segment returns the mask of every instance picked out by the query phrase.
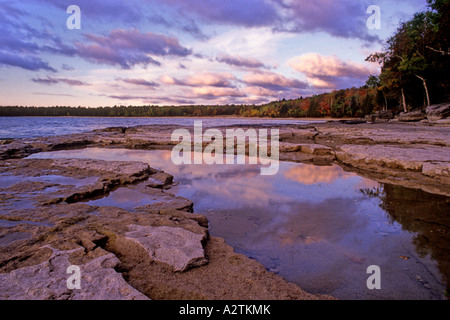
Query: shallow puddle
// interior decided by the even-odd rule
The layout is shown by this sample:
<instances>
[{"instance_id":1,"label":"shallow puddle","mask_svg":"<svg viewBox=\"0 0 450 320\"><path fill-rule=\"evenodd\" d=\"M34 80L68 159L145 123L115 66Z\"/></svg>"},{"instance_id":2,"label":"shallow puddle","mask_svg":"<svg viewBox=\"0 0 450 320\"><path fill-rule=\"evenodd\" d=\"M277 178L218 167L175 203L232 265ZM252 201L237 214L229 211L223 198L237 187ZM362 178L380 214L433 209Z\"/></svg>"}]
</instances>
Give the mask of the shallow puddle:
<instances>
[{"instance_id":1,"label":"shallow puddle","mask_svg":"<svg viewBox=\"0 0 450 320\"><path fill-rule=\"evenodd\" d=\"M25 220L13 221L0 219L0 227L5 228L9 228L14 227L21 224L27 224L35 226L43 226L50 227L54 225L52 223L48 223L32 221Z\"/></svg>"},{"instance_id":2,"label":"shallow puddle","mask_svg":"<svg viewBox=\"0 0 450 320\"><path fill-rule=\"evenodd\" d=\"M0 188L8 188L16 184L26 182L43 182L60 185L80 187L83 186L93 184L98 181L98 177L89 177L80 179L58 175L46 175L34 177L6 174L0 174Z\"/></svg>"},{"instance_id":3,"label":"shallow puddle","mask_svg":"<svg viewBox=\"0 0 450 320\"><path fill-rule=\"evenodd\" d=\"M10 211L15 210L22 210L31 209L35 208L35 202L34 200L22 195L23 196L16 196L13 198L5 198L0 192L0 214L8 214Z\"/></svg>"},{"instance_id":4,"label":"shallow puddle","mask_svg":"<svg viewBox=\"0 0 450 320\"><path fill-rule=\"evenodd\" d=\"M210 222L210 233L215 236L223 237L235 250L259 261L267 268L312 293L330 294L342 299L443 299L450 276L450 198L442 196L429 194L422 191L384 184L345 171L337 165L322 167L297 163L281 162L278 174L273 176L261 176L258 165L173 165L169 151L152 151L94 148L82 150L36 154L32 158L89 158L107 160L142 161L157 169L163 170L175 176L175 181L180 184L168 191L193 201L195 212L205 214ZM366 283L369 276L366 269L372 265L380 266L381 273L381 290L369 290ZM120 187L128 200L143 201L142 196Z\"/></svg>"},{"instance_id":5,"label":"shallow puddle","mask_svg":"<svg viewBox=\"0 0 450 320\"><path fill-rule=\"evenodd\" d=\"M32 181L42 182L46 182L54 184L61 185L79 187L93 184L98 181L98 177L77 178L68 177L59 175L45 175L43 176L27 178Z\"/></svg>"},{"instance_id":6,"label":"shallow puddle","mask_svg":"<svg viewBox=\"0 0 450 320\"><path fill-rule=\"evenodd\" d=\"M20 175L0 174L0 214L4 214L8 215L11 211L20 210L32 209L36 207L37 199L36 197L40 195L49 195L51 194L56 198L64 195L57 193L61 191L61 188L78 188L82 186L93 184L98 181L98 177L91 177L79 179L75 178L58 175L45 175L34 177Z\"/></svg>"},{"instance_id":7,"label":"shallow puddle","mask_svg":"<svg viewBox=\"0 0 450 320\"><path fill-rule=\"evenodd\" d=\"M159 201L160 200L153 200L150 195L143 193L131 188L123 187L112 192L107 196L99 199L93 200L86 202L86 204L94 206L107 206L116 207L124 209L128 211L134 211L136 208L150 205Z\"/></svg>"},{"instance_id":8,"label":"shallow puddle","mask_svg":"<svg viewBox=\"0 0 450 320\"><path fill-rule=\"evenodd\" d=\"M19 183L23 181L25 177L21 176L12 175L6 174L0 174L0 188L8 188L13 185L17 183Z\"/></svg>"},{"instance_id":9,"label":"shallow puddle","mask_svg":"<svg viewBox=\"0 0 450 320\"><path fill-rule=\"evenodd\" d=\"M0 246L7 246L13 242L21 240L26 240L31 238L33 236L29 233L25 232L13 232L0 237Z\"/></svg>"}]
</instances>

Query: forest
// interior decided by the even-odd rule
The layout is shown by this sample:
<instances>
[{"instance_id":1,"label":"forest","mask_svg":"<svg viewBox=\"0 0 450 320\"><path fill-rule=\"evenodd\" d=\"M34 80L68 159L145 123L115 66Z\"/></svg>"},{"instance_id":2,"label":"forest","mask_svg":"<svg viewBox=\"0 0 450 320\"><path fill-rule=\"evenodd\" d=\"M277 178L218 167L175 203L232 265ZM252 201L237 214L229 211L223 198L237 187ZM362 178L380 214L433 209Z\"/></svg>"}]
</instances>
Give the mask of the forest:
<instances>
[{"instance_id":1,"label":"forest","mask_svg":"<svg viewBox=\"0 0 450 320\"><path fill-rule=\"evenodd\" d=\"M401 22L396 31L386 42L383 51L371 54L366 60L380 65L381 71L380 75L370 75L364 86L357 88L349 88L298 99L274 101L264 105L202 105L180 106L112 106L95 108L62 106L42 107L4 106L0 107L0 116L71 116L82 117L86 116L97 117L167 117L232 116L255 117L332 117L336 118L349 117L363 117L379 110L391 110L396 114L424 108L430 105L450 101L450 82L449 78L450 62L449 38L450 30L450 0L428 0L428 7L426 11L416 13L410 20Z\"/></svg>"},{"instance_id":2,"label":"forest","mask_svg":"<svg viewBox=\"0 0 450 320\"><path fill-rule=\"evenodd\" d=\"M181 106L123 106L101 107L94 108L61 106L43 107L8 106L0 107L0 116L4 117L11 116L42 116L46 117L61 116L84 117L200 117L227 116L256 117L292 117L296 118L305 117L363 117L378 108L377 99L381 102L377 89L364 87L335 91L306 98L276 101L263 105L203 105Z\"/></svg>"}]
</instances>

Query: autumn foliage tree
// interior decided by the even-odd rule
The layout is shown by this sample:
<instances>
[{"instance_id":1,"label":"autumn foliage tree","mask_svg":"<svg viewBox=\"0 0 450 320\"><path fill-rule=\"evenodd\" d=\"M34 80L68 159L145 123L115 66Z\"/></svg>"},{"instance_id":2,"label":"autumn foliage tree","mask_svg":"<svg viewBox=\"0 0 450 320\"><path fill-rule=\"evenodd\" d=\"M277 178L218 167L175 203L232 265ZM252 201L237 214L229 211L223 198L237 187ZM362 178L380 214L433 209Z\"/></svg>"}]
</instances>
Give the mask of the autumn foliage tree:
<instances>
[{"instance_id":1,"label":"autumn foliage tree","mask_svg":"<svg viewBox=\"0 0 450 320\"><path fill-rule=\"evenodd\" d=\"M381 64L381 73L378 78L379 82L377 87L383 94L386 100L388 95L397 97L405 112L408 111L408 105L415 107L428 106L432 103L448 101L449 97L449 79L448 72L442 72L450 68L450 55L448 43L449 25L448 16L450 5L450 0L428 0L429 10L415 14L412 19L401 23L395 33L387 42L387 47L385 51L372 54L365 60Z\"/></svg>"}]
</instances>

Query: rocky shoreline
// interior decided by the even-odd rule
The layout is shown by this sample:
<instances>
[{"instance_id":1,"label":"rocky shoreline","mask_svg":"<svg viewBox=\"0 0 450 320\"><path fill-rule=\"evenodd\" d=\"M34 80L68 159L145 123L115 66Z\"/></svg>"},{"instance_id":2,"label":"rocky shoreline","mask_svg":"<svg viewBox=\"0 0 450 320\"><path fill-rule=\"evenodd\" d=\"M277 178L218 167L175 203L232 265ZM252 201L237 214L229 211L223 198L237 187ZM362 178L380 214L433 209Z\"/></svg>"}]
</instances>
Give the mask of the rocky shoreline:
<instances>
[{"instance_id":1,"label":"rocky shoreline","mask_svg":"<svg viewBox=\"0 0 450 320\"><path fill-rule=\"evenodd\" d=\"M171 134L178 126L142 126L130 128L110 128L82 134L31 139L2 140L0 149L0 299L234 299L253 300L292 299L333 299L333 297L310 294L265 269L260 263L237 253L221 239L209 235L207 217L193 211L193 202L164 191L172 186L173 178L170 174L151 168L147 163L74 159L43 160L25 158L33 153L94 147L140 149L171 149L177 142L171 141ZM360 123L329 122L306 125L280 126L280 160L296 161L321 165L337 163L346 169L381 182L419 189L431 193L450 196L450 126L445 123L410 123L390 122ZM130 211L113 207L88 205L89 201L107 196L110 192L124 187L133 188L146 195L151 203ZM68 265L81 266L82 290L68 290L66 284Z\"/></svg>"}]
</instances>

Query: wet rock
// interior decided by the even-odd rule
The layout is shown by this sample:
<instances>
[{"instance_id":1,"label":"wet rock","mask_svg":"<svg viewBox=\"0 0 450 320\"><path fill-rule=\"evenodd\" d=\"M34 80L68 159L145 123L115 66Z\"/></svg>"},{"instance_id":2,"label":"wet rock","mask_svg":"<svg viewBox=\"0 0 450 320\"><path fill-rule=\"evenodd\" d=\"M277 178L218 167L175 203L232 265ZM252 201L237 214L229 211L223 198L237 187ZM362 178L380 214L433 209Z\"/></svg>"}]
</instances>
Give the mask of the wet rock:
<instances>
[{"instance_id":1,"label":"wet rock","mask_svg":"<svg viewBox=\"0 0 450 320\"><path fill-rule=\"evenodd\" d=\"M321 155L329 155L334 156L335 154L334 150L330 147L318 144L302 144L301 147L301 152L308 154L312 154L320 156Z\"/></svg>"},{"instance_id":2,"label":"wet rock","mask_svg":"<svg viewBox=\"0 0 450 320\"><path fill-rule=\"evenodd\" d=\"M148 180L147 186L151 187L152 188L166 188L170 186L173 182L174 177L171 175L164 172L158 172L158 173L151 175Z\"/></svg>"},{"instance_id":3,"label":"wet rock","mask_svg":"<svg viewBox=\"0 0 450 320\"><path fill-rule=\"evenodd\" d=\"M287 142L280 142L279 149L280 152L285 153L297 152L301 151L301 145Z\"/></svg>"},{"instance_id":4,"label":"wet rock","mask_svg":"<svg viewBox=\"0 0 450 320\"><path fill-rule=\"evenodd\" d=\"M34 148L32 145L18 141L13 141L13 142L6 144L0 145L0 160L11 159L17 159L21 158L26 157L36 152L40 152L42 150L40 149Z\"/></svg>"},{"instance_id":5,"label":"wet rock","mask_svg":"<svg viewBox=\"0 0 450 320\"><path fill-rule=\"evenodd\" d=\"M104 252L105 254L93 259L86 264L80 265L81 277L80 289L68 289L67 280L70 276L67 272L67 268L72 265L69 257L76 251L83 250L82 248L72 250L62 251L51 248L52 254L49 260L36 265L16 269L8 273L0 273L0 299L17 300L129 300L149 300L147 297L126 283L121 274L116 272L114 269L120 262L113 254Z\"/></svg>"},{"instance_id":6,"label":"wet rock","mask_svg":"<svg viewBox=\"0 0 450 320\"><path fill-rule=\"evenodd\" d=\"M399 121L404 122L413 122L423 120L427 118L427 116L424 112L420 111L411 111L413 112L401 113L398 119Z\"/></svg>"},{"instance_id":7,"label":"wet rock","mask_svg":"<svg viewBox=\"0 0 450 320\"><path fill-rule=\"evenodd\" d=\"M82 139L70 139L70 138L65 141L54 143L56 144L51 144L48 146L51 151L64 150L80 148L84 147L90 144L92 144L92 140Z\"/></svg>"},{"instance_id":8,"label":"wet rock","mask_svg":"<svg viewBox=\"0 0 450 320\"><path fill-rule=\"evenodd\" d=\"M280 160L285 161L299 161L304 162L321 164L330 163L335 160L335 152L333 148L326 146L318 144L310 143L306 143L298 144L286 142L281 142L279 152L280 150Z\"/></svg>"},{"instance_id":9,"label":"wet rock","mask_svg":"<svg viewBox=\"0 0 450 320\"><path fill-rule=\"evenodd\" d=\"M390 110L380 110L375 112L375 119L377 119L390 120L394 118L394 115L392 111Z\"/></svg>"},{"instance_id":10,"label":"wet rock","mask_svg":"<svg viewBox=\"0 0 450 320\"><path fill-rule=\"evenodd\" d=\"M13 176L18 176L22 182L9 186L10 191L14 191L18 194L23 194L37 202L43 204L52 204L64 202L71 203L77 202L94 197L103 196L118 187L138 183L147 179L150 175L158 172L142 162L108 161L85 159L25 159L23 160L11 160L9 166L3 169L5 174ZM33 192L33 197L29 194Z\"/></svg>"},{"instance_id":11,"label":"wet rock","mask_svg":"<svg viewBox=\"0 0 450 320\"><path fill-rule=\"evenodd\" d=\"M130 231L126 233L126 238L135 242L144 248L148 253L152 259L169 264L173 267L174 271L185 271L193 267L197 267L207 263L202 243L205 240L204 235L191 232L181 228L167 227L158 227L131 225L129 227Z\"/></svg>"},{"instance_id":12,"label":"wet rock","mask_svg":"<svg viewBox=\"0 0 450 320\"><path fill-rule=\"evenodd\" d=\"M137 177L143 176L147 173L156 172L156 170L151 169L148 164L141 162L119 161L105 161L101 160L81 159L53 159L53 167L59 167L76 169L81 170L93 170L111 174L126 176Z\"/></svg>"},{"instance_id":13,"label":"wet rock","mask_svg":"<svg viewBox=\"0 0 450 320\"><path fill-rule=\"evenodd\" d=\"M125 133L127 129L127 127L108 127L110 128L99 129L92 131L95 132L106 132L111 133L109 132Z\"/></svg>"},{"instance_id":14,"label":"wet rock","mask_svg":"<svg viewBox=\"0 0 450 320\"><path fill-rule=\"evenodd\" d=\"M436 121L438 120L447 118L450 114L450 103L441 103L443 104L432 105L426 108L426 113L428 120L432 121Z\"/></svg>"},{"instance_id":15,"label":"wet rock","mask_svg":"<svg viewBox=\"0 0 450 320\"><path fill-rule=\"evenodd\" d=\"M364 118L366 122L371 123L373 123L378 122L378 123L382 122L386 122L390 121L394 119L394 113L390 110L379 110L381 111L377 111L373 114L368 115Z\"/></svg>"},{"instance_id":16,"label":"wet rock","mask_svg":"<svg viewBox=\"0 0 450 320\"><path fill-rule=\"evenodd\" d=\"M365 121L368 123L375 123L376 119L376 116L373 114L369 114L371 115L366 115L365 117Z\"/></svg>"},{"instance_id":17,"label":"wet rock","mask_svg":"<svg viewBox=\"0 0 450 320\"><path fill-rule=\"evenodd\" d=\"M440 162L436 161L438 162L426 162L423 164L422 171L423 174L432 177L436 177L443 176L450 177L450 162Z\"/></svg>"},{"instance_id":18,"label":"wet rock","mask_svg":"<svg viewBox=\"0 0 450 320\"><path fill-rule=\"evenodd\" d=\"M338 122L349 125L354 125L366 123L366 120L364 119L354 119L352 120L341 120Z\"/></svg>"},{"instance_id":19,"label":"wet rock","mask_svg":"<svg viewBox=\"0 0 450 320\"><path fill-rule=\"evenodd\" d=\"M416 122L410 123L405 123L400 122L396 123L380 123L361 125L357 127L347 126L339 124L320 124L316 125L316 129L319 133L315 140L316 143L334 147L344 144L366 145L379 144L425 144L450 147L450 141L448 138L450 131L447 127L426 126Z\"/></svg>"},{"instance_id":20,"label":"wet rock","mask_svg":"<svg viewBox=\"0 0 450 320\"><path fill-rule=\"evenodd\" d=\"M318 132L314 129L316 128L311 128L309 129L297 129L293 130L292 135L295 138L301 138L305 140L314 140L314 139L318 134Z\"/></svg>"},{"instance_id":21,"label":"wet rock","mask_svg":"<svg viewBox=\"0 0 450 320\"><path fill-rule=\"evenodd\" d=\"M446 126L450 125L450 118L444 118L446 119L442 119L434 121L433 123L443 125L448 125Z\"/></svg>"},{"instance_id":22,"label":"wet rock","mask_svg":"<svg viewBox=\"0 0 450 320\"><path fill-rule=\"evenodd\" d=\"M394 116L393 112L389 110L379 110L381 111L376 111L374 114L368 115L365 116L365 121L369 123L382 122L387 122L393 120Z\"/></svg>"},{"instance_id":23,"label":"wet rock","mask_svg":"<svg viewBox=\"0 0 450 320\"><path fill-rule=\"evenodd\" d=\"M13 140L9 139L0 139L0 145L5 145L9 144L13 142Z\"/></svg>"},{"instance_id":24,"label":"wet rock","mask_svg":"<svg viewBox=\"0 0 450 320\"><path fill-rule=\"evenodd\" d=\"M5 246L7 246L13 242L17 241L24 240L31 238L32 234L26 232L22 232L18 231L20 232L11 232L6 234L2 236L0 236L0 247Z\"/></svg>"},{"instance_id":25,"label":"wet rock","mask_svg":"<svg viewBox=\"0 0 450 320\"><path fill-rule=\"evenodd\" d=\"M395 183L409 187L418 188L431 192L446 195L450 195L449 191L450 181L449 177L450 167L450 148L425 145L402 146L396 145L341 145L336 153L337 159L343 163L350 166L384 174L388 177L388 183ZM409 179L401 179L400 176L405 176ZM385 178L378 178L379 181L385 181ZM392 179L397 176L399 179Z\"/></svg>"},{"instance_id":26,"label":"wet rock","mask_svg":"<svg viewBox=\"0 0 450 320\"><path fill-rule=\"evenodd\" d=\"M401 147L393 145L360 146L348 145L344 145L339 147L340 151L337 152L337 158L347 164L355 164L360 163L366 165L376 165L381 169L385 167L407 170L417 171L421 172L425 162L441 161L448 166L450 160L447 155L450 154L450 148L427 146Z\"/></svg>"},{"instance_id":27,"label":"wet rock","mask_svg":"<svg viewBox=\"0 0 450 320\"><path fill-rule=\"evenodd\" d=\"M191 231L199 233L205 232L207 229L209 224L208 220L205 215L193 213L181 211L181 210L170 210L164 209L166 210L159 210L158 213L160 215L165 215L170 216L170 219L176 221L179 219L191 221L195 221L201 227L206 229L203 230L191 230Z\"/></svg>"}]
</instances>

